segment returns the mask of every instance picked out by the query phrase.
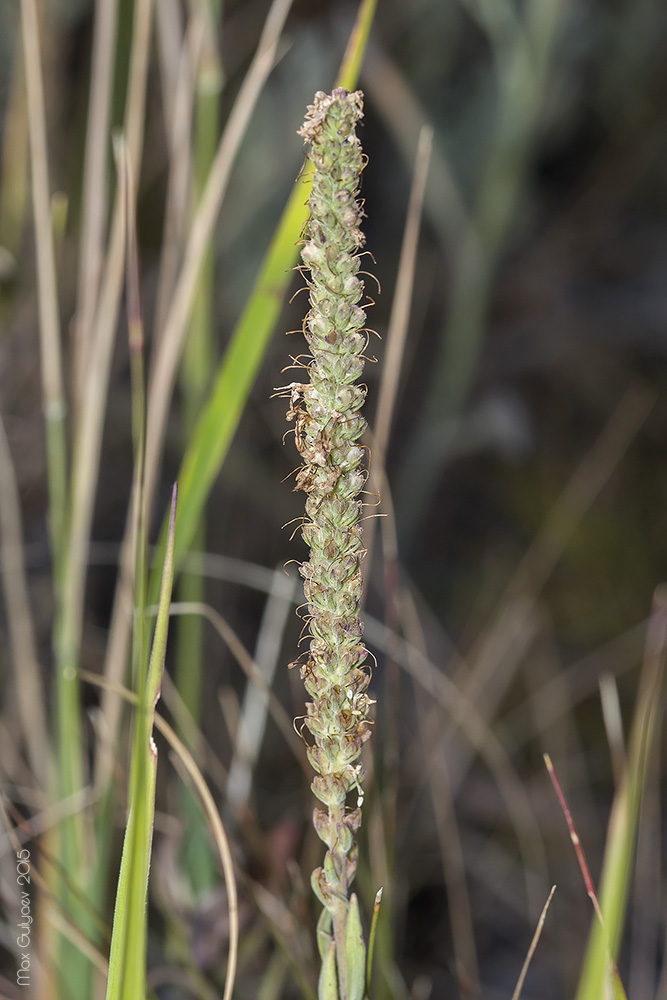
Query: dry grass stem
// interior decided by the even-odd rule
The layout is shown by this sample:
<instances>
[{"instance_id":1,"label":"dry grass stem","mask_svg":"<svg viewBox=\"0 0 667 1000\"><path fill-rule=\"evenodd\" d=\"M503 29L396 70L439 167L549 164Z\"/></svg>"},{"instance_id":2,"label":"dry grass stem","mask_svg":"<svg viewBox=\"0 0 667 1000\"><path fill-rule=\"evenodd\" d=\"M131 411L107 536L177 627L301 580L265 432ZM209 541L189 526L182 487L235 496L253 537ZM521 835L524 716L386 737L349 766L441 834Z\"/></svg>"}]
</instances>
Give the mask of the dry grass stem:
<instances>
[{"instance_id":1,"label":"dry grass stem","mask_svg":"<svg viewBox=\"0 0 667 1000\"><path fill-rule=\"evenodd\" d=\"M410 194L395 290L387 334L372 444L375 459L371 467L370 478L371 490L386 500L389 494L385 467L392 420L396 405L399 377L402 365L410 317L420 228L424 198L431 159L433 130L425 125L420 133ZM367 553L367 563L371 566L376 520L371 518L367 523L365 533L365 542Z\"/></svg>"},{"instance_id":2,"label":"dry grass stem","mask_svg":"<svg viewBox=\"0 0 667 1000\"><path fill-rule=\"evenodd\" d=\"M47 420L64 417L64 390L62 368L59 309L51 214L51 195L49 177L43 79L39 43L40 34L36 0L21 0L21 23L26 81L30 143L31 180L36 245L41 346L41 367L45 407Z\"/></svg>"},{"instance_id":3,"label":"dry grass stem","mask_svg":"<svg viewBox=\"0 0 667 1000\"><path fill-rule=\"evenodd\" d=\"M108 205L107 163L115 46L118 15L118 0L101 0L96 5L95 12L91 62L92 68L86 134L82 197L82 218L78 275L77 312L74 322L74 381L73 390L76 409L83 395L83 389L89 366L90 345L98 302L103 264Z\"/></svg>"},{"instance_id":4,"label":"dry grass stem","mask_svg":"<svg viewBox=\"0 0 667 1000\"><path fill-rule=\"evenodd\" d=\"M556 889L556 885L553 885L550 891L541 914L525 960L512 996L512 1000L519 1000L520 996L530 964L540 939L550 904Z\"/></svg>"}]
</instances>

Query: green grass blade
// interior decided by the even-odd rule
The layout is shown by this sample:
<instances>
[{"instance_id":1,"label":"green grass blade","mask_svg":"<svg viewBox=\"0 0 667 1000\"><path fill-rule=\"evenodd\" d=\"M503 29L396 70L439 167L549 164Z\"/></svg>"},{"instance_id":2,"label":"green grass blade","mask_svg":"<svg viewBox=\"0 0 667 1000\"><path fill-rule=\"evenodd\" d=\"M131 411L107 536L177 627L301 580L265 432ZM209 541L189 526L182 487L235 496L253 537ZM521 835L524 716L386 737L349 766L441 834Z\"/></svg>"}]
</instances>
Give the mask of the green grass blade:
<instances>
[{"instance_id":1,"label":"green grass blade","mask_svg":"<svg viewBox=\"0 0 667 1000\"><path fill-rule=\"evenodd\" d=\"M211 393L195 431L179 476L179 505L176 534L175 564L177 568L190 545L211 486L225 457L280 313L298 254L298 242L308 215L307 199L310 171L304 171L289 200L263 264L252 294L234 332ZM356 83L377 0L363 0L350 39L337 80L337 85L352 90Z\"/></svg>"},{"instance_id":2,"label":"green grass blade","mask_svg":"<svg viewBox=\"0 0 667 1000\"><path fill-rule=\"evenodd\" d=\"M596 919L587 951L582 975L576 996L577 1000L602 1000L608 995L607 984L611 975L612 996L624 998L625 994L617 976L610 972L610 958L616 961L626 915L628 891L634 856L637 829L649 753L654 742L667 644L667 590L661 589L655 595L654 607L648 630L646 652L637 704L630 739L627 769L615 799L610 820L600 893L600 906L604 922L604 927Z\"/></svg>"},{"instance_id":3,"label":"green grass blade","mask_svg":"<svg viewBox=\"0 0 667 1000\"><path fill-rule=\"evenodd\" d=\"M146 995L146 899L153 830L157 751L152 737L155 707L159 696L166 649L170 605L174 571L174 537L176 506L176 487L174 487L169 522L169 528L156 623L146 685L139 693L131 763L129 808L114 915L106 1000L139 1000Z\"/></svg>"},{"instance_id":4,"label":"green grass blade","mask_svg":"<svg viewBox=\"0 0 667 1000\"><path fill-rule=\"evenodd\" d=\"M350 91L356 87L378 0L363 0L340 68L336 83L336 87L343 87Z\"/></svg>"}]
</instances>

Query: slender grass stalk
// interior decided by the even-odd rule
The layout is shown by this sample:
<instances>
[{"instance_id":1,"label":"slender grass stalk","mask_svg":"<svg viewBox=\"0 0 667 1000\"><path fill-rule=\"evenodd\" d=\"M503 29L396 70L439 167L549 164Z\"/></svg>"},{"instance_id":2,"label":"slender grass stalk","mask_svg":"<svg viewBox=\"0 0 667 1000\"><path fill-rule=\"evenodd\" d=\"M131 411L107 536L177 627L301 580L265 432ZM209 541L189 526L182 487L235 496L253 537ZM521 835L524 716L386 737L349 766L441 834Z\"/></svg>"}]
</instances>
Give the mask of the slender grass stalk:
<instances>
[{"instance_id":1,"label":"slender grass stalk","mask_svg":"<svg viewBox=\"0 0 667 1000\"><path fill-rule=\"evenodd\" d=\"M27 100L33 207L36 245L41 347L43 404L46 422L47 466L51 538L54 563L58 575L61 562L65 536L67 491L67 452L65 430L65 402L57 283L52 224L44 92L39 39L39 24L35 0L21 0L21 25Z\"/></svg>"},{"instance_id":2,"label":"slender grass stalk","mask_svg":"<svg viewBox=\"0 0 667 1000\"><path fill-rule=\"evenodd\" d=\"M366 312L358 305L365 287L358 274L364 238L359 227L363 211L358 197L363 158L355 128L362 116L362 93L336 88L330 96L318 91L299 134L311 145L308 155L314 171L309 203L311 215L301 256L310 273L310 310L303 328L311 354L308 368L310 383L294 383L286 389L292 396L287 418L295 420L295 441L304 463L297 474L296 487L306 493L306 517L301 532L310 549L310 559L301 566L309 615L310 649L300 671L310 698L304 723L314 740L307 753L316 775L310 787L326 808L316 808L313 819L316 831L327 847L323 866L312 872L312 887L324 908L318 927L322 964L319 988L320 1000L361 1000L366 983L365 950L356 896L349 894L356 870L357 851L354 836L361 822L363 767L358 761L363 743L369 738L366 656L359 613L362 588L361 491L367 478L362 466L364 451L357 443L366 425L360 412L367 391L358 382L364 366ZM356 788L358 795L356 808L348 808L347 797Z\"/></svg>"},{"instance_id":3,"label":"slender grass stalk","mask_svg":"<svg viewBox=\"0 0 667 1000\"><path fill-rule=\"evenodd\" d=\"M132 425L135 454L135 474L133 496L133 512L135 547L135 618L132 649L133 674L138 694L130 768L129 806L114 919L106 1000L129 1000L146 995L146 899L154 820L157 752L152 736L156 703L160 692L166 647L173 574L173 545L176 502L176 487L173 493L170 514L170 530L163 569L159 605L152 650L149 663L146 612L147 572L147 531L148 513L144 488L145 436L144 341L139 290L139 273L132 178L126 148L119 143L117 150L120 176L119 195L125 203L127 222L127 292L132 394Z\"/></svg>"},{"instance_id":4,"label":"slender grass stalk","mask_svg":"<svg viewBox=\"0 0 667 1000\"><path fill-rule=\"evenodd\" d=\"M55 606L54 646L56 663L55 727L57 735L57 773L50 794L65 799L83 788L83 769L80 734L81 729L77 679L73 663L63 652L66 648L66 552L68 544L68 463L65 420L66 414L56 269L51 212L45 105L41 59L39 22L35 0L21 0L21 26L27 101L32 194L37 262L42 393L46 430L46 456ZM78 910L77 894L72 885L84 855L84 831L81 814L75 814L64 819L57 835L57 849L64 878L54 874L51 890L66 913L75 914ZM61 937L56 947L66 959L81 968L78 952ZM86 972L73 974L74 996L81 1000L89 987Z\"/></svg>"},{"instance_id":5,"label":"slender grass stalk","mask_svg":"<svg viewBox=\"0 0 667 1000\"><path fill-rule=\"evenodd\" d=\"M192 135L196 87L195 78L196 66L202 42L203 25L200 20L190 27L185 35L172 25L157 32L161 50L171 47L171 42L162 37L173 32L178 39L171 59L161 52L165 116L165 128L169 145L169 163L161 253L156 295L154 326L155 335L158 339L166 324L166 319L177 278L188 219L192 165ZM158 25L170 21L165 6L160 5L156 11ZM172 86L170 82L172 75L176 78ZM176 70L171 66L170 62L176 63ZM168 96L173 89L173 99Z\"/></svg>"},{"instance_id":6,"label":"slender grass stalk","mask_svg":"<svg viewBox=\"0 0 667 1000\"><path fill-rule=\"evenodd\" d=\"M214 263L213 235L211 235L198 277L189 332L185 346L181 382L183 392L185 441L190 439L205 402L215 361L213 345ZM219 2L210 0L201 13L208 23L202 26L203 42L197 71L194 152L194 175L196 205L200 201L215 158L219 130L220 100L223 79L219 56L214 42L219 14ZM203 619L197 614L179 619L176 637L176 686L193 721L200 725L203 660ZM195 895L209 888L214 883L215 871L209 836L202 821L201 811L189 788L184 786L182 792L182 804L185 826L183 851L186 871ZM203 603L205 596L204 577L199 566L194 572L183 573L179 581L179 598L185 602ZM206 549L206 519L203 511L193 542L195 550L202 552Z\"/></svg>"},{"instance_id":7,"label":"slender grass stalk","mask_svg":"<svg viewBox=\"0 0 667 1000\"><path fill-rule=\"evenodd\" d=\"M109 130L118 11L118 0L100 0L95 7L90 94L87 119L81 218L82 222L78 276L77 313L75 325L74 382L74 396L77 401L81 399L88 366L91 336L99 295L104 256L104 243L107 220L107 173Z\"/></svg>"},{"instance_id":8,"label":"slender grass stalk","mask_svg":"<svg viewBox=\"0 0 667 1000\"><path fill-rule=\"evenodd\" d=\"M553 885L550 891L541 914L525 959L515 988L513 992L511 1000L519 1000L528 970L540 939L548 911L554 894L556 890L556 885Z\"/></svg>"}]
</instances>

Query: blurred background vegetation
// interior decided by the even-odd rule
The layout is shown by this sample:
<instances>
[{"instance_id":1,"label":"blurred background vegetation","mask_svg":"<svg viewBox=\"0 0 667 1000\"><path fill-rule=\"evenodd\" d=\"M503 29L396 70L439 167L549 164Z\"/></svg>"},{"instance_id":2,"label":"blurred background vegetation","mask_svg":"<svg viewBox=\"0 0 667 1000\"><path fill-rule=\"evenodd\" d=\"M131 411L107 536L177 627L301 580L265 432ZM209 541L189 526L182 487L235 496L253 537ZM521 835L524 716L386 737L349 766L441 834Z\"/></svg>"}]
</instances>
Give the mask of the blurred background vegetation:
<instances>
[{"instance_id":1,"label":"blurred background vegetation","mask_svg":"<svg viewBox=\"0 0 667 1000\"><path fill-rule=\"evenodd\" d=\"M434 130L406 342L386 456L386 482L366 571L367 642L375 657L377 716L371 751L359 886L368 915L377 886L388 879L379 946L378 997L509 997L549 886L559 884L523 995L544 1000L573 996L592 913L541 755L551 752L597 879L615 778L598 686L601 675L615 677L626 729L634 703L653 591L667 574L667 366L667 7L659 0L380 0L363 69L367 267L380 281L372 311L367 416L374 423L418 137L424 124ZM292 613L283 563L304 556L302 542L281 527L299 516L303 504L288 478L297 461L276 389L294 376L281 370L303 349L298 335L307 299L300 293L285 308L207 508L205 601L235 628L248 650L277 664L272 687L290 717L301 715L304 697L292 661L302 626ZM311 904L306 875L317 861L308 783L278 726L267 723L246 803L225 804L236 728L243 707L245 677L216 631L202 632L201 750L234 838L242 892L242 956L236 996L295 996L306 988L275 959L298 941L307 980L312 983L312 944L304 917ZM0 3L0 395L20 495L31 599L47 691L52 614L35 269L18 5ZM296 131L315 90L332 87L356 8L342 0L294 0L274 65L236 157L214 237L211 368L217 367L304 159ZM159 998L218 995L226 930L215 865L202 854L177 863L185 824L172 768L161 765L151 904L149 966ZM39 4L52 192L63 192L53 208L66 370L76 296L85 139L94 12L90 0L44 0ZM95 673L103 663L132 474L129 359L122 318L113 357L87 584L81 667ZM169 177L168 96L176 78L170 46L204 1L159 0L148 72L144 154L137 194L143 305L147 330L154 323ZM660 827L663 746L655 749L621 968L630 997L667 997L665 831ZM264 0L231 0L212 12L210 47L222 87L209 141L217 142L258 42L268 5ZM192 420L182 380L170 407L154 524L156 535ZM18 792L30 782L12 750L12 688L5 685L0 754L2 781L25 811L36 805ZM120 0L112 122L121 124L133 2ZM160 972L184 966L200 991ZM84 705L93 719L99 695L87 687Z\"/></svg>"}]
</instances>

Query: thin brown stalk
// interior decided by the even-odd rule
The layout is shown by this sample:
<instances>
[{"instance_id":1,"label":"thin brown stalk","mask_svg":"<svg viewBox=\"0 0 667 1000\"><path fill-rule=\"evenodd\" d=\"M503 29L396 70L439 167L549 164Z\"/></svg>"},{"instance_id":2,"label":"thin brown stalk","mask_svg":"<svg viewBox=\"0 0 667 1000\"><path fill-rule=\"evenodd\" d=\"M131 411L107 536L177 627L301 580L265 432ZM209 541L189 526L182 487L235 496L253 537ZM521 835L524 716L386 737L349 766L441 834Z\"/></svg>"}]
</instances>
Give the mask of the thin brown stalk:
<instances>
[{"instance_id":1,"label":"thin brown stalk","mask_svg":"<svg viewBox=\"0 0 667 1000\"><path fill-rule=\"evenodd\" d=\"M380 460L384 463L395 405L409 322L423 204L430 163L433 140L433 129L424 125L420 133L413 178L399 263L395 291L387 334L387 344L382 372L375 425L375 446L379 453Z\"/></svg>"},{"instance_id":2,"label":"thin brown stalk","mask_svg":"<svg viewBox=\"0 0 667 1000\"><path fill-rule=\"evenodd\" d=\"M55 261L50 207L51 197L50 192L43 79L39 43L40 32L35 0L21 0L21 23L26 79L30 141L33 204L37 260L42 362L45 407L54 409L63 407L63 386L59 312Z\"/></svg>"},{"instance_id":3,"label":"thin brown stalk","mask_svg":"<svg viewBox=\"0 0 667 1000\"><path fill-rule=\"evenodd\" d=\"M420 229L424 199L432 151L433 130L427 126L423 126L420 133L401 249L395 289L387 334L387 343L382 371L373 437L373 461L370 467L371 489L381 496L385 497L385 490L378 481L380 476L385 479L385 462L410 317ZM366 561L370 566L376 519L369 519L365 528Z\"/></svg>"},{"instance_id":4,"label":"thin brown stalk","mask_svg":"<svg viewBox=\"0 0 667 1000\"><path fill-rule=\"evenodd\" d=\"M549 907L557 886L553 885L550 891L541 914L522 968L514 991L512 995L512 1000L519 1000L520 996L529 967L541 936Z\"/></svg>"},{"instance_id":5,"label":"thin brown stalk","mask_svg":"<svg viewBox=\"0 0 667 1000\"><path fill-rule=\"evenodd\" d=\"M39 40L40 34L36 0L21 0L21 24L27 97L33 208L37 265L41 366L43 401L46 419L52 540L56 549L60 549L65 522L66 468L64 433L65 405L58 295L52 224L44 92Z\"/></svg>"},{"instance_id":6,"label":"thin brown stalk","mask_svg":"<svg viewBox=\"0 0 667 1000\"><path fill-rule=\"evenodd\" d=\"M159 67L165 132L168 136L174 119L183 38L185 33L182 6L179 0L162 0L156 7L155 16L156 44Z\"/></svg>"},{"instance_id":7,"label":"thin brown stalk","mask_svg":"<svg viewBox=\"0 0 667 1000\"><path fill-rule=\"evenodd\" d=\"M64 620L60 659L73 664L77 660L81 637L84 592L95 492L98 474L112 350L118 318L124 271L125 220L122 202L117 191L111 225L111 233L90 350L89 364L75 440L71 498L71 528L65 581ZM135 12L124 130L132 176L139 177L145 110L145 99L152 7L151 0L138 0Z\"/></svg>"},{"instance_id":8,"label":"thin brown stalk","mask_svg":"<svg viewBox=\"0 0 667 1000\"><path fill-rule=\"evenodd\" d=\"M567 824L571 841L573 845L586 891L600 925L604 931L605 925L597 893L587 861L584 850L577 832L571 812L557 776L549 754L545 753L543 757L551 780ZM616 983L623 990L618 969L607 946L609 965Z\"/></svg>"},{"instance_id":9,"label":"thin brown stalk","mask_svg":"<svg viewBox=\"0 0 667 1000\"><path fill-rule=\"evenodd\" d=\"M600 923L604 924L595 887L580 839L576 831L575 825L566 799L557 776L549 754L545 753L543 757L551 780L557 796L568 827L569 835L575 851L586 890Z\"/></svg>"}]
</instances>

